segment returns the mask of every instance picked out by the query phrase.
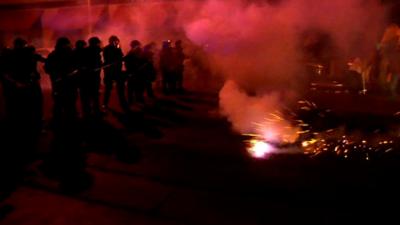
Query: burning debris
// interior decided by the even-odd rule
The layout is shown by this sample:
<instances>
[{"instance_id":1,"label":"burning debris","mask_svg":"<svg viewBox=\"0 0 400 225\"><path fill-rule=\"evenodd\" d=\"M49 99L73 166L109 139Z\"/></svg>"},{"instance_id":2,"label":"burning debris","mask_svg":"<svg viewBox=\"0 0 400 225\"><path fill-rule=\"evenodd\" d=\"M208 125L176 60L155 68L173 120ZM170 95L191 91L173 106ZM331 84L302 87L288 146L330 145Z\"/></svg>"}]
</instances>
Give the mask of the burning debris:
<instances>
[{"instance_id":1,"label":"burning debris","mask_svg":"<svg viewBox=\"0 0 400 225\"><path fill-rule=\"evenodd\" d=\"M349 137L344 135L340 137L336 134L331 134L336 132L333 130L329 130L317 137L302 142L302 147L306 155L310 155L312 157L316 157L320 155L333 155L339 157L339 158L359 160L369 160L380 155L393 151L395 143L391 138L394 137L384 137L376 138L372 137L371 140L359 140L359 137L349 136Z\"/></svg>"},{"instance_id":2,"label":"burning debris","mask_svg":"<svg viewBox=\"0 0 400 225\"><path fill-rule=\"evenodd\" d=\"M274 143L265 138L262 132L264 128L262 126L257 134L246 134L250 139L247 150L251 157L265 159L271 154L288 153L299 153L304 154L312 158L325 157L338 158L348 160L364 160L369 161L383 156L396 150L400 142L400 136L397 128L390 128L387 130L377 129L371 132L365 129L357 132L353 131L342 125L331 126L324 124L332 121L330 110L322 110L318 108L316 104L308 101L299 101L297 114L290 113L296 116L291 119L296 123L296 139L289 140L285 139L278 143ZM285 128L275 130L282 136L287 136ZM293 150L288 152L279 149L288 149L288 146L294 146L298 151ZM277 118L280 121L284 120L283 116ZM311 121L306 124L305 120Z\"/></svg>"},{"instance_id":3,"label":"burning debris","mask_svg":"<svg viewBox=\"0 0 400 225\"><path fill-rule=\"evenodd\" d=\"M269 143L261 140L253 139L249 141L248 142L248 152L252 157L257 158L263 159L267 158L270 154L272 154L276 151L276 147Z\"/></svg>"},{"instance_id":4,"label":"burning debris","mask_svg":"<svg viewBox=\"0 0 400 225\"><path fill-rule=\"evenodd\" d=\"M365 94L368 87L367 74L357 74L373 69L366 67L367 60L358 60L353 63L355 74L350 74L346 64L348 60L374 52L379 36L386 21L384 7L378 2L353 0L349 1L286 1L282 4L272 7L267 4L249 5L244 8L239 5L226 4L222 1L209 1L200 9L198 14L201 19L193 21L184 27L190 40L198 44L207 43L209 47L208 52L212 58L218 71L226 77L226 82L220 93L220 104L221 114L227 118L235 131L249 137L248 148L249 154L257 158L266 158L269 154L299 152L311 154L310 152L319 151L322 140L331 141L326 136L333 134L327 131L339 129L342 124L333 127L320 128L318 124L330 123L329 118L324 118L324 113L310 102L304 101L294 108L293 104L307 91L310 84L314 94L319 94L319 90L323 89L325 94L346 95L357 93ZM343 136L352 137L345 128L344 134L337 133L333 140L340 140ZM224 18L234 15L234 19L228 21ZM366 138L368 147L373 143ZM321 79L315 81L311 77ZM361 62L363 67L359 71ZM289 106L292 110L284 108ZM356 84L352 86L347 83Z\"/></svg>"}]
</instances>

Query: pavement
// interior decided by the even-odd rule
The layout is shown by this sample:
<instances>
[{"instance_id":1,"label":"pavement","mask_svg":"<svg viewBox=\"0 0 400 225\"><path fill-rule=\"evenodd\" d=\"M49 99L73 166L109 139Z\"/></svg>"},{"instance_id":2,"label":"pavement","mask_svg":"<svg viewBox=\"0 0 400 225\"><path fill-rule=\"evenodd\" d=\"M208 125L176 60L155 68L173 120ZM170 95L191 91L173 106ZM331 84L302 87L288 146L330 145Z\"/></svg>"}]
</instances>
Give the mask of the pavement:
<instances>
[{"instance_id":1,"label":"pavement","mask_svg":"<svg viewBox=\"0 0 400 225\"><path fill-rule=\"evenodd\" d=\"M30 172L11 195L2 203L12 205L12 210L0 221L0 225L96 225L149 224L227 225L278 224L333 224L375 222L379 224L397 224L398 194L397 176L399 169L398 159L393 159L383 162L348 162L310 159L303 155L276 155L267 160L256 160L247 155L242 137L232 131L228 122L219 116L217 93L192 92L181 96L161 97L143 110L130 116L123 115L114 101L103 125L95 126L97 131L90 134L84 156L84 171L91 177L87 187L77 192L65 192L58 179L50 178L40 168L46 157L40 158L30 166ZM52 154L48 144L53 135L49 132L43 134L41 140L41 156ZM72 181L79 182L80 177L72 177ZM112 137L110 142L106 137Z\"/></svg>"}]
</instances>

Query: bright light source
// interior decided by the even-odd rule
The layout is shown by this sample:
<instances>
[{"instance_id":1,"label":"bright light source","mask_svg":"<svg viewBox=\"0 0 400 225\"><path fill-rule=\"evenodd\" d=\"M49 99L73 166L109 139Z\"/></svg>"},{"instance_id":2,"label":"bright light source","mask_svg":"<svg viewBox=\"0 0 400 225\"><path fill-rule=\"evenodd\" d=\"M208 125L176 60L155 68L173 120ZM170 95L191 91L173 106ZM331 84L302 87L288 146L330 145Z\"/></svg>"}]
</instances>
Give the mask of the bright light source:
<instances>
[{"instance_id":1,"label":"bright light source","mask_svg":"<svg viewBox=\"0 0 400 225\"><path fill-rule=\"evenodd\" d=\"M266 142L258 140L251 140L250 143L250 147L249 145L248 151L251 156L255 158L264 158L268 156L268 154L272 153L274 151L274 147L270 144Z\"/></svg>"}]
</instances>

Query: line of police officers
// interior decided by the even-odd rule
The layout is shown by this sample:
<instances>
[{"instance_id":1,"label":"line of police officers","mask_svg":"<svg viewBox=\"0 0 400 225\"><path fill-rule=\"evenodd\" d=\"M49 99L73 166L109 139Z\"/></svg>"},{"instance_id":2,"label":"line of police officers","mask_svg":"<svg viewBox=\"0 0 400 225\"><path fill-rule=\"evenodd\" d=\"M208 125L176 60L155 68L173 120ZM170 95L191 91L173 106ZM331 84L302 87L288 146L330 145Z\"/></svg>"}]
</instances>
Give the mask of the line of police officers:
<instances>
[{"instance_id":1,"label":"line of police officers","mask_svg":"<svg viewBox=\"0 0 400 225\"><path fill-rule=\"evenodd\" d=\"M157 70L154 62L155 44L151 43L142 47L140 42L136 40L132 41L130 50L125 56L120 48L118 36L110 36L108 45L102 49L100 39L96 37L90 38L87 44L84 40L77 41L74 48L68 38L62 37L57 40L55 48L46 59L36 52L35 48L29 45L24 39L18 38L14 40L13 48L0 48L0 80L3 91L7 119L0 122L0 143L2 149L0 153L0 202L0 217L7 208L2 206L1 201L9 195L24 175L25 166L34 160L39 146L39 139L42 128L42 117L43 99L40 81L40 74L37 69L38 63L44 63L44 70L49 74L52 86L53 108L53 136L51 144L52 153L48 157L44 164L44 171L53 171L66 187L85 185L90 181L84 173L84 158L79 147L81 140L79 129L85 130L87 126L80 126L76 123L78 116L76 104L79 96L82 104L82 113L84 118L95 118L101 115L108 108L112 87L116 84L119 102L123 110L129 111L131 104L138 102L144 102L144 93L150 98L154 98L152 84L156 80ZM180 40L176 42L176 46L172 47L170 41L164 41L160 53L160 63L159 70L162 76L163 90L165 94L171 94L183 90L182 83L184 55ZM104 98L100 104L100 71L104 70ZM86 125L93 126L90 119Z\"/></svg>"},{"instance_id":2,"label":"line of police officers","mask_svg":"<svg viewBox=\"0 0 400 225\"><path fill-rule=\"evenodd\" d=\"M120 47L120 40L115 36L110 36L107 47L101 48L101 40L97 37L93 37L88 40L88 44L82 40L77 41L74 49L68 38L62 37L57 40L55 48L46 59L39 55L32 46L28 46L26 41L20 38L15 39L13 49L2 49L0 64L7 116L11 121L17 121L25 124L29 122L39 123L29 126L38 128L42 119L42 93L40 85L40 74L37 70L37 62L43 62L45 71L49 74L52 86L53 106L53 121L70 121L77 118L76 104L79 92L83 117L99 116L108 108L111 91L115 82L121 108L125 111L129 111L130 106L135 102L144 103L144 92L150 98L154 98L153 83L156 79L157 71L154 63L155 43L146 44L143 48L139 41L135 40L130 43L130 50L125 56ZM160 63L159 67L162 77L162 87L165 94L183 92L183 62L185 58L180 40L176 42L173 48L170 41L164 41L160 53ZM104 70L104 97L101 105L99 93L101 79L100 76L101 70ZM33 112L28 114L33 118L26 118L27 111ZM24 117L27 121L20 121Z\"/></svg>"}]
</instances>

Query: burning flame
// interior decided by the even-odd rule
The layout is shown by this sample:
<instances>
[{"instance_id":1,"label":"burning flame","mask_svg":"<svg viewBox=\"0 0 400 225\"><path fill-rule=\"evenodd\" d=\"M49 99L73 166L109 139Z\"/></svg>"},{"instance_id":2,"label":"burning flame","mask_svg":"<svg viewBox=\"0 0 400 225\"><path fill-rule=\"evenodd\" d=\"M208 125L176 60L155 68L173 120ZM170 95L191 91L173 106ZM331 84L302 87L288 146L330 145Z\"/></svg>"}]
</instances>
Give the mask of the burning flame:
<instances>
[{"instance_id":1,"label":"burning flame","mask_svg":"<svg viewBox=\"0 0 400 225\"><path fill-rule=\"evenodd\" d=\"M275 148L270 144L264 141L254 139L249 141L250 145L247 150L252 157L257 158L265 158L273 152L274 152Z\"/></svg>"},{"instance_id":2,"label":"burning flame","mask_svg":"<svg viewBox=\"0 0 400 225\"><path fill-rule=\"evenodd\" d=\"M300 126L296 125L292 125L285 117L282 113L278 112L274 112L276 113L271 113L265 118L261 121L257 123L254 123L256 128L254 134L246 134L251 137L250 144L248 151L251 157L258 158L265 158L272 153L276 153L277 148L272 144L291 144L295 143L298 139L301 132Z\"/></svg>"},{"instance_id":3,"label":"burning flame","mask_svg":"<svg viewBox=\"0 0 400 225\"><path fill-rule=\"evenodd\" d=\"M394 149L396 145L392 134L378 133L371 135L346 134L346 130L341 127L314 132L312 125L304 122L296 115L295 119L287 120L283 113L273 113L262 121L256 124L257 128L254 134L248 134L250 137L249 146L247 150L250 156L254 158L265 159L272 153L281 153L286 152L276 146L282 145L298 143L297 147L302 153L311 157L322 156L326 155L333 156L345 159L358 159L371 160L371 157L378 157L383 154L390 152ZM301 110L311 112L318 108L314 103L306 101L299 101ZM318 113L318 116L325 116Z\"/></svg>"}]
</instances>

